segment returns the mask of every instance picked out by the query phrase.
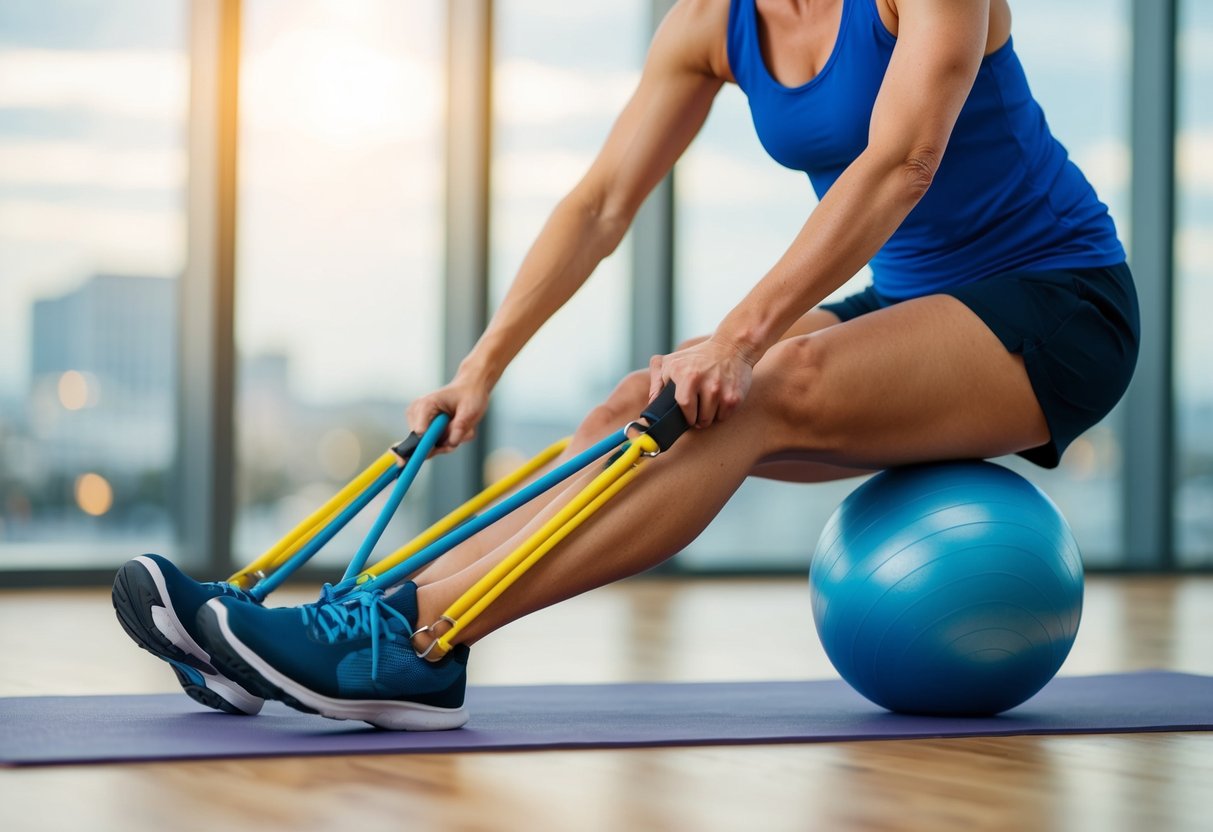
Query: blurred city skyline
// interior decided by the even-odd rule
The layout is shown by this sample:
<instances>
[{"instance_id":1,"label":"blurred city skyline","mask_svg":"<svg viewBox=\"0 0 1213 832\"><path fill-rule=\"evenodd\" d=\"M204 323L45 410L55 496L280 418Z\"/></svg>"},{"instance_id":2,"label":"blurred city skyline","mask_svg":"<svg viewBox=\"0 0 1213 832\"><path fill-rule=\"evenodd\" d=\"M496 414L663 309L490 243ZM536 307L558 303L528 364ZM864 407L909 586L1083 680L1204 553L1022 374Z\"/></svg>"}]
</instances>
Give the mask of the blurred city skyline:
<instances>
[{"instance_id":1,"label":"blurred city skyline","mask_svg":"<svg viewBox=\"0 0 1213 832\"><path fill-rule=\"evenodd\" d=\"M249 28L261 28L264 48L244 57L241 94L245 151L258 163L242 165L242 226L257 232L241 238L241 307L258 326L241 326L241 345L252 351L289 349L300 356L312 399L336 399L365 393L383 384L382 363L353 345L339 359L308 350L305 323L333 308L325 285L361 283L360 297L429 296L440 272L440 217L421 215L440 206L441 170L433 161L443 103L439 4L248 3ZM188 74L183 3L129 2L97 14L111 25L71 28L60 15L8 14L0 37L0 215L0 330L21 333L29 324L20 317L35 292L63 291L95 272L180 274L184 255L185 114ZM1123 130L1108 133L1108 121L1124 119L1125 102L1109 95L1097 69L1126 59L1127 23L1123 17L1084 14L1076 3L1037 4L1016 20L1015 43L1056 132L1111 206L1124 235L1129 158ZM498 131L592 120L608 124L636 83L637 68L599 67L570 49L562 67L510 56L497 67ZM510 223L509 262L514 267L555 200L582 174L603 134L590 141L576 135L553 147L518 146L496 159L495 184L525 211ZM723 148L700 152L693 164L714 171L711 177L691 176L679 195L706 210L762 205L806 216L814 201L804 177L771 175L776 163ZM627 43L638 64L646 45L633 4L580 3L574 16L594 36ZM1178 149L1180 178L1213 202L1213 129L1183 131ZM381 304L367 303L346 310L386 329L397 323L398 350L437 338L430 314L399 321ZM386 215L369 206L316 204L335 181L346 191L405 193L414 210ZM1213 210L1181 231L1177 244L1187 262L1213 261ZM314 256L291 256L290 237L320 241L333 229L343 273L319 271ZM535 42L562 25L551 3L518 4ZM0 352L0 392L20 390L23 362L15 349ZM258 280L265 272L290 273L302 288L289 299L294 316L268 313L284 305L275 280ZM738 147L752 142L747 112L726 103ZM421 390L430 378L394 364L401 393ZM1197 66L1213 70L1213 51L1198 41L1187 46ZM361 247L352 247L340 224L352 215L360 226ZM1086 30L1059 50L1059 33ZM757 261L741 283L759 278L765 262ZM292 216L285 220L271 200L290 203ZM424 48L409 40L415 31L431 34ZM285 148L283 153L258 153L262 146Z\"/></svg>"},{"instance_id":2,"label":"blurred city skyline","mask_svg":"<svg viewBox=\"0 0 1213 832\"><path fill-rule=\"evenodd\" d=\"M257 521L237 534L252 547L332 478L315 460L287 474L273 419L254 415L262 405L325 447L350 447L346 426L367 413L359 447L403 428L402 405L440 381L446 9L441 1L245 0L241 74L237 342L244 373L261 356L285 358L281 412L244 392L240 404L242 513ZM53 3L14 0L0 9L0 442L5 416L28 405L32 311L37 299L75 292L99 273L177 277L184 267L188 62L188 2L63 0ZM495 25L491 272L496 303L553 205L583 173L637 80L647 44L648 2L497 0ZM816 203L807 179L766 159L754 135L743 94L724 89L702 134L676 169L677 336L709 331L786 247ZM1127 240L1129 45L1128 0L1013 0L1015 46L1055 133L1096 187ZM1187 1L1181 43L1181 128L1176 149L1181 222L1177 230L1177 408L1182 445L1199 468L1179 500L1181 526L1205 529L1213 516L1213 477L1200 473L1213 457L1213 330L1200 318L1213 301L1213 104L1195 91L1213 84L1213 5ZM517 360L495 395L495 443L520 449L567 429L628 367L630 244L627 240ZM1034 472L1096 548L1117 546L1119 427L1115 417L1077 444L1061 472ZM738 497L736 511L778 514L787 501L761 483ZM701 544L720 551L745 546L747 524L723 520ZM815 490L823 512L851 485ZM787 549L812 522L779 532ZM175 326L161 336L171 350Z\"/></svg>"}]
</instances>

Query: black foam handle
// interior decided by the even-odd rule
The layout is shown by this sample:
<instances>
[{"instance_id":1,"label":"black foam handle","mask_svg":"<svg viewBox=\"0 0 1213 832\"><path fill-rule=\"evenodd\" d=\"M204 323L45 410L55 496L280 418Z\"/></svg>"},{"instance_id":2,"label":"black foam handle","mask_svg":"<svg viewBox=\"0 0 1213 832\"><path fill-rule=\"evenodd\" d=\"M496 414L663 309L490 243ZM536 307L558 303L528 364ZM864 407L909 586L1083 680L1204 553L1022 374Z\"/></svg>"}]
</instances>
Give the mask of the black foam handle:
<instances>
[{"instance_id":1,"label":"black foam handle","mask_svg":"<svg viewBox=\"0 0 1213 832\"><path fill-rule=\"evenodd\" d=\"M396 444L390 449L403 461L407 461L411 456L419 445L422 436L412 431L407 437Z\"/></svg>"},{"instance_id":2,"label":"black foam handle","mask_svg":"<svg viewBox=\"0 0 1213 832\"><path fill-rule=\"evenodd\" d=\"M657 396L641 414L649 423L649 427L645 432L654 439L661 451L668 450L680 436L689 429L689 425L678 404L675 399L675 383L669 380Z\"/></svg>"}]
</instances>

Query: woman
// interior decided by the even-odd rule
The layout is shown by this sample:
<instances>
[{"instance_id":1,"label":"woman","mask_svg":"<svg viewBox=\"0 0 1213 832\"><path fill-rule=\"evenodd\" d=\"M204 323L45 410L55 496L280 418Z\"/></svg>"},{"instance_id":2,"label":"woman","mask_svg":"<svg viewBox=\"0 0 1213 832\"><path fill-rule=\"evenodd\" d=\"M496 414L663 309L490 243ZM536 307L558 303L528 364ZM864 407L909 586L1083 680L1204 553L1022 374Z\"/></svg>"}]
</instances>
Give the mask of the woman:
<instances>
[{"instance_id":1,"label":"woman","mask_svg":"<svg viewBox=\"0 0 1213 832\"><path fill-rule=\"evenodd\" d=\"M910 462L1016 454L1053 468L1069 442L1108 413L1127 387L1136 359L1139 323L1132 280L1107 209L1049 132L1012 48L1007 0L680 0L657 31L640 83L590 170L550 216L491 323L449 384L411 404L408 425L420 433L440 411L452 419L443 449L452 450L473 436L494 385L518 351L619 243L640 205L696 135L722 85L736 82L747 95L761 142L776 162L807 172L821 200L783 256L754 286L711 335L686 344L626 378L577 430L570 454L633 419L668 380L676 383L678 403L694 430L482 614L460 638L465 645L534 610L651 567L691 543L748 475L816 483ZM210 631L244 647L272 689L323 691L310 705L329 715L360 717L359 702L448 709L447 725L461 724L464 648L432 665L433 679L422 683L416 669L350 686L320 666L367 647L371 624L335 642L332 660L316 654L294 667L237 602L210 602L224 622ZM395 596L375 601L416 625L429 624L563 502L559 495L493 527L431 565ZM838 304L817 304L869 262L875 284ZM663 506L637 529L633 508L656 501ZM419 651L429 644L424 631L412 640Z\"/></svg>"}]
</instances>

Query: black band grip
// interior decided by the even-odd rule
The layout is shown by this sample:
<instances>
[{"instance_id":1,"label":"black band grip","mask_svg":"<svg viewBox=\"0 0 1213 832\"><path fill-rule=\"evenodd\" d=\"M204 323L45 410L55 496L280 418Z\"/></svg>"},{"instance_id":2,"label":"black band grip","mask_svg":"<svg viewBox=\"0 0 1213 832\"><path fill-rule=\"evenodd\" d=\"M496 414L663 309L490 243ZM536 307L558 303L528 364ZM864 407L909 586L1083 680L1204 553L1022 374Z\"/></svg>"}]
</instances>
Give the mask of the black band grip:
<instances>
[{"instance_id":1,"label":"black band grip","mask_svg":"<svg viewBox=\"0 0 1213 832\"><path fill-rule=\"evenodd\" d=\"M403 461L407 461L411 456L418 446L421 440L421 436L415 433L410 433L407 437L396 444L389 449L398 456Z\"/></svg>"},{"instance_id":2,"label":"black band grip","mask_svg":"<svg viewBox=\"0 0 1213 832\"><path fill-rule=\"evenodd\" d=\"M654 439L661 451L667 451L680 436L688 430L689 426L675 398L675 383L668 381L654 400L649 404L641 414L648 422L649 426L645 433Z\"/></svg>"}]
</instances>

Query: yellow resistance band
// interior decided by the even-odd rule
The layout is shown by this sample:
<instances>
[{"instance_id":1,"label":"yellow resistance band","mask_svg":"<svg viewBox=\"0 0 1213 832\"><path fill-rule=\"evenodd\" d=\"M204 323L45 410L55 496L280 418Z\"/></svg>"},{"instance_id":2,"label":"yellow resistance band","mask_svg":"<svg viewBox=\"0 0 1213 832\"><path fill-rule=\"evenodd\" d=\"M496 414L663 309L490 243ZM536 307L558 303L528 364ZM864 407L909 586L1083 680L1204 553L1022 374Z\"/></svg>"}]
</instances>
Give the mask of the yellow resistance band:
<instances>
[{"instance_id":1,"label":"yellow resistance band","mask_svg":"<svg viewBox=\"0 0 1213 832\"><path fill-rule=\"evenodd\" d=\"M618 458L596 477L561 510L501 562L472 586L445 611L440 620L449 624L451 628L435 641L430 650L442 655L451 650L453 639L485 609L569 534L595 513L622 489L640 470L638 463L644 455L658 454L659 448L655 440L647 435L639 435Z\"/></svg>"},{"instance_id":2,"label":"yellow resistance band","mask_svg":"<svg viewBox=\"0 0 1213 832\"><path fill-rule=\"evenodd\" d=\"M399 456L389 451L323 505L302 521L274 546L227 581L246 590L266 574L270 574L302 548L325 526L348 506L359 494L392 465L399 463ZM406 545L366 570L359 578L360 582L381 574L427 546L526 480L562 453L571 439L565 438L549 446L521 467L457 508L424 531Z\"/></svg>"},{"instance_id":3,"label":"yellow resistance band","mask_svg":"<svg viewBox=\"0 0 1213 832\"><path fill-rule=\"evenodd\" d=\"M521 467L489 487L451 512L404 546L368 568L359 577L357 582L361 583L380 575L402 562L443 536L460 524L525 481L561 454L570 442L570 438L565 438L549 446Z\"/></svg>"},{"instance_id":4,"label":"yellow resistance band","mask_svg":"<svg viewBox=\"0 0 1213 832\"><path fill-rule=\"evenodd\" d=\"M263 575L268 574L291 557L310 541L318 531L343 510L380 476L392 466L399 463L400 459L394 452L388 451L379 457L376 461L319 508L302 521L272 547L247 566L228 579L228 583L243 589L250 589Z\"/></svg>"}]
</instances>

